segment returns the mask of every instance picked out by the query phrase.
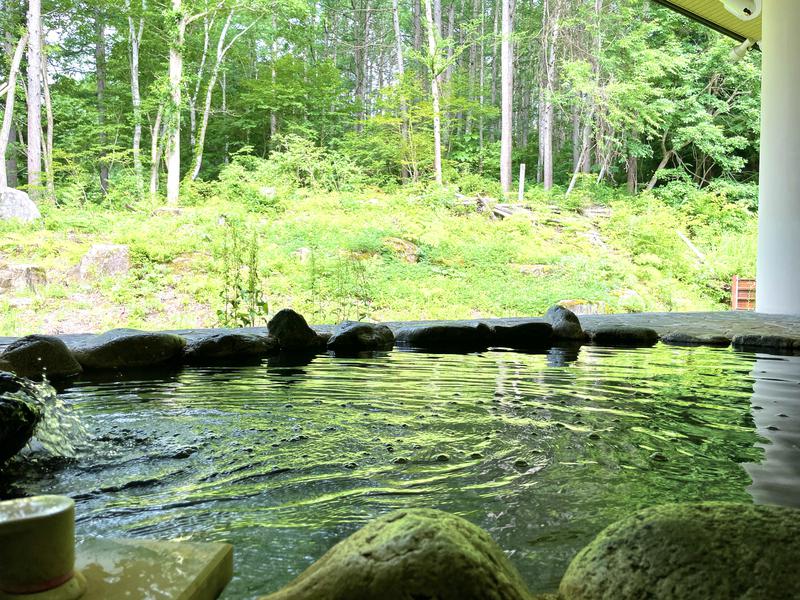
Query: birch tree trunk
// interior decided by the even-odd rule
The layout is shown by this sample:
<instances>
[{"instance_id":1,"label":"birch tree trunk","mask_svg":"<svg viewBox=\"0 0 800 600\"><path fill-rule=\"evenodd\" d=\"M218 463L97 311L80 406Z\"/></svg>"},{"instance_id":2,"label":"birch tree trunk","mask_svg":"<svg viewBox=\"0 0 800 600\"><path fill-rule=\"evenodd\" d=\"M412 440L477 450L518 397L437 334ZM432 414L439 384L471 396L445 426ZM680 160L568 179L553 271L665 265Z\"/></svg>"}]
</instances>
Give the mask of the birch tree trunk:
<instances>
[{"instance_id":1,"label":"birch tree trunk","mask_svg":"<svg viewBox=\"0 0 800 600\"><path fill-rule=\"evenodd\" d=\"M430 74L433 110L434 155L434 166L435 180L437 184L442 185L443 179L442 174L441 151L442 151L440 105L439 88L437 66L437 37L431 4L431 0L425 0L425 6L427 26L428 44L428 58L430 66Z\"/></svg>"},{"instance_id":2,"label":"birch tree trunk","mask_svg":"<svg viewBox=\"0 0 800 600\"><path fill-rule=\"evenodd\" d=\"M137 196L141 197L143 193L144 178L144 171L141 153L142 129L142 115L140 85L139 59L141 43L144 27L144 13L146 6L143 0L142 5L142 14L139 19L138 26L134 22L132 15L128 15L129 37L130 65L131 91L133 114L133 137L132 144L134 173Z\"/></svg>"},{"instance_id":3,"label":"birch tree trunk","mask_svg":"<svg viewBox=\"0 0 800 600\"><path fill-rule=\"evenodd\" d=\"M168 115L166 158L167 168L167 205L172 206L177 206L180 194L181 108L181 86L183 74L183 44L186 25L186 18L182 12L182 0L172 0L172 10L177 20L175 33L176 39L170 40L169 63L170 104Z\"/></svg>"},{"instance_id":4,"label":"birch tree trunk","mask_svg":"<svg viewBox=\"0 0 800 600\"><path fill-rule=\"evenodd\" d=\"M2 126L0 126L0 188L8 187L11 182L9 176L10 166L6 161L6 156L9 144L13 127L13 119L16 90L16 78L20 68L20 64L28 41L28 37L26 33L20 39L12 58L7 83L6 99L3 117ZM13 177L16 178L16 172Z\"/></svg>"},{"instance_id":5,"label":"birch tree trunk","mask_svg":"<svg viewBox=\"0 0 800 600\"><path fill-rule=\"evenodd\" d=\"M500 173L501 187L504 194L511 192L512 180L513 112L513 57L512 36L513 32L512 17L512 0L502 0L501 57L501 140Z\"/></svg>"},{"instance_id":6,"label":"birch tree trunk","mask_svg":"<svg viewBox=\"0 0 800 600\"><path fill-rule=\"evenodd\" d=\"M272 27L273 37L271 61L271 81L273 90L275 89L277 76L276 65L278 51L277 38L277 25L275 16L273 13L272 20ZM278 129L277 112L273 107L270 113L270 143L274 143L274 139L277 134Z\"/></svg>"},{"instance_id":7,"label":"birch tree trunk","mask_svg":"<svg viewBox=\"0 0 800 600\"><path fill-rule=\"evenodd\" d=\"M403 45L402 34L400 25L398 0L392 0L393 19L393 23L395 38L396 60L397 76L400 87L401 100L400 101L400 121L401 119L400 132L404 147L408 147L408 132L406 103L403 95L404 92L402 88L404 77ZM405 163L402 169L402 178L404 179L413 172Z\"/></svg>"},{"instance_id":8,"label":"birch tree trunk","mask_svg":"<svg viewBox=\"0 0 800 600\"><path fill-rule=\"evenodd\" d=\"M46 188L49 199L55 200L55 182L53 166L54 122L54 117L49 85L48 66L46 53L42 49L40 67L46 119L46 129L41 137L42 141L42 155L43 159L46 184ZM45 45L42 39L40 48L44 49Z\"/></svg>"},{"instance_id":9,"label":"birch tree trunk","mask_svg":"<svg viewBox=\"0 0 800 600\"><path fill-rule=\"evenodd\" d=\"M156 199L158 193L159 181L159 173L162 151L162 145L163 129L162 122L164 105L159 105L151 132L151 159L150 182L150 195L152 200Z\"/></svg>"},{"instance_id":10,"label":"birch tree trunk","mask_svg":"<svg viewBox=\"0 0 800 600\"><path fill-rule=\"evenodd\" d=\"M108 165L105 159L107 142L107 133L105 129L106 113L105 99L106 79L106 52L105 25L101 11L97 10L95 14L94 24L95 30L95 57L98 137L99 153L99 181L101 194L106 196L108 189L108 180L109 172Z\"/></svg>"},{"instance_id":11,"label":"birch tree trunk","mask_svg":"<svg viewBox=\"0 0 800 600\"><path fill-rule=\"evenodd\" d=\"M484 116L483 111L485 100L485 44L484 40L485 32L485 9L484 0L480 0L481 20L480 26L479 69L479 106L480 110L478 127L479 143L479 170L482 175L483 172L484 125Z\"/></svg>"},{"instance_id":12,"label":"birch tree trunk","mask_svg":"<svg viewBox=\"0 0 800 600\"><path fill-rule=\"evenodd\" d=\"M211 71L207 86L202 118L194 151L194 164L191 175L192 181L196 180L201 170L204 151L204 145L210 117L213 95L223 63L227 54L236 41L250 30L256 24L257 20L240 31L226 44L227 35L235 12L231 10L228 15L220 33L217 45L215 61Z\"/></svg>"},{"instance_id":13,"label":"birch tree trunk","mask_svg":"<svg viewBox=\"0 0 800 600\"><path fill-rule=\"evenodd\" d=\"M210 32L213 27L215 19L212 17L205 16L203 20L203 29L204 35L203 48L200 61L197 72L194 90L187 102L189 110L190 126L189 138L191 147L195 147L196 143L197 107L197 102L199 97L207 59L210 42Z\"/></svg>"},{"instance_id":14,"label":"birch tree trunk","mask_svg":"<svg viewBox=\"0 0 800 600\"><path fill-rule=\"evenodd\" d=\"M553 186L553 158L554 98L556 79L556 51L560 25L559 20L560 0L543 0L543 30L544 78L542 113L540 117L541 144L540 149L542 165L542 179L544 190L550 190Z\"/></svg>"},{"instance_id":15,"label":"birch tree trunk","mask_svg":"<svg viewBox=\"0 0 800 600\"><path fill-rule=\"evenodd\" d=\"M29 0L27 18L29 39L27 56L28 62L27 107L27 155L28 193L34 199L39 196L41 185L42 158L41 153L42 142L41 133L41 68L41 43L42 37L41 14L41 0Z\"/></svg>"}]
</instances>

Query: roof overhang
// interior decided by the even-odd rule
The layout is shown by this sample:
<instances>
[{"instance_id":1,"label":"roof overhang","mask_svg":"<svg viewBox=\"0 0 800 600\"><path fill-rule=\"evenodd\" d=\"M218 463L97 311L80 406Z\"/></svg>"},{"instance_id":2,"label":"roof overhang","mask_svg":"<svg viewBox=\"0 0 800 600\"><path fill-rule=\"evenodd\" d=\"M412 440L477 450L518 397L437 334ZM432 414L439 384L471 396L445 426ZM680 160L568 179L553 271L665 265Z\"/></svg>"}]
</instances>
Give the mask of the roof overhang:
<instances>
[{"instance_id":1,"label":"roof overhang","mask_svg":"<svg viewBox=\"0 0 800 600\"><path fill-rule=\"evenodd\" d=\"M726 10L721 0L652 0L655 2L682 14L700 23L741 42L747 39L754 41L761 41L761 15L749 21L741 20ZM788 0L793 2L799 0Z\"/></svg>"}]
</instances>

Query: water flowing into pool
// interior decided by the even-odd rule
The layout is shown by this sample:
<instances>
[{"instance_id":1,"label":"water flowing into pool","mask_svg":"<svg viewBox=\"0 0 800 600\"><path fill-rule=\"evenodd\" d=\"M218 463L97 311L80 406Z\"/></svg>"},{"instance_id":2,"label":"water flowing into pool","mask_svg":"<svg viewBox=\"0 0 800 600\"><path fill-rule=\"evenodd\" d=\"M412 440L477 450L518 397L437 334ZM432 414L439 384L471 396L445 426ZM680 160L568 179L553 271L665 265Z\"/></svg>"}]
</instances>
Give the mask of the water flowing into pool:
<instances>
[{"instance_id":1,"label":"water flowing into pool","mask_svg":"<svg viewBox=\"0 0 800 600\"><path fill-rule=\"evenodd\" d=\"M76 381L59 397L81 418L92 441L72 462L28 461L12 465L10 494L61 493L77 499L78 536L134 536L233 542L237 573L224 598L248 598L280 588L336 542L375 516L398 507L433 507L461 514L491 532L535 591L554 589L573 554L606 525L641 507L673 501L724 500L750 501L751 476L760 492L756 500L789 503L800 496L799 467L783 465L777 474L761 465L774 432L786 446L777 461L790 461L800 439L800 411L792 403L800 382L800 358L765 357L710 348L657 347L645 350L614 350L588 346L533 354L502 352L460 355L395 352L369 358L346 359L321 356L306 365L267 364L243 368L194 368L172 373L116 379Z\"/></svg>"}]
</instances>

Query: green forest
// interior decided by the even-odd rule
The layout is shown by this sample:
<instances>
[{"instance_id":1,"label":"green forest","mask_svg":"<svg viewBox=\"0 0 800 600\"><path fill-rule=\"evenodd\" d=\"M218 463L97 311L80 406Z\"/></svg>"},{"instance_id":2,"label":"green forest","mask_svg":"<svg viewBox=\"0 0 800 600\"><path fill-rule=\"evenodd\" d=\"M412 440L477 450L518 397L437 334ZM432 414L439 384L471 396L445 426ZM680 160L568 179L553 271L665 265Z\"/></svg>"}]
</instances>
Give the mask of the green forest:
<instances>
[{"instance_id":1,"label":"green forest","mask_svg":"<svg viewBox=\"0 0 800 600\"><path fill-rule=\"evenodd\" d=\"M23 284L0 274L0 334L85 331L120 325L159 328L262 324L269 312L292 305L314 322L533 315L564 299L591 311L726 310L732 275L753 276L755 256L759 122L760 52L735 52L738 43L647 0L330 0L168 0L28 0L2 0L1 109L0 186L26 191L43 216L32 223L0 222L0 271L25 271ZM114 272L83 263L95 244L125 246L125 263Z\"/></svg>"}]
</instances>

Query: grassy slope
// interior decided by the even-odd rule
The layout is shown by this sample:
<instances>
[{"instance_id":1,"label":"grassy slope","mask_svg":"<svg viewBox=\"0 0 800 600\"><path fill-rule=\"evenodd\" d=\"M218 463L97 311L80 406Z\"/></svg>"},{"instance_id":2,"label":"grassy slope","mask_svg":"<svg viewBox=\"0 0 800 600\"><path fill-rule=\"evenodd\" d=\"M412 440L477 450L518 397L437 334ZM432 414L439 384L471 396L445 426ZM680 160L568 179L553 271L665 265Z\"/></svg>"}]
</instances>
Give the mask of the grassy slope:
<instances>
[{"instance_id":1,"label":"grassy slope","mask_svg":"<svg viewBox=\"0 0 800 600\"><path fill-rule=\"evenodd\" d=\"M96 331L124 325L150 329L216 326L224 269L220 256L226 229L221 221L245 223L257 232L264 290L273 311L284 306L296 307L313 322L331 322L346 318L374 320L539 315L556 300L571 299L606 302L609 311L725 309L720 283L732 272L752 270L754 223L746 232L696 241L712 258L712 267L700 266L673 230L681 226L674 213L638 213L616 206L612 218L589 219L576 212L537 204L532 213L496 221L454 202L447 203L375 192L356 194L298 194L285 201L282 213L247 213L239 206L218 201L184 209L178 215L148 210L117 212L95 208L46 208L44 222L31 226L4 224L0 230L0 263L32 263L46 269L49 283L35 293L0 294L0 335L20 335L33 332ZM129 244L134 268L127 277L78 282L68 274L93 242Z\"/></svg>"}]
</instances>

